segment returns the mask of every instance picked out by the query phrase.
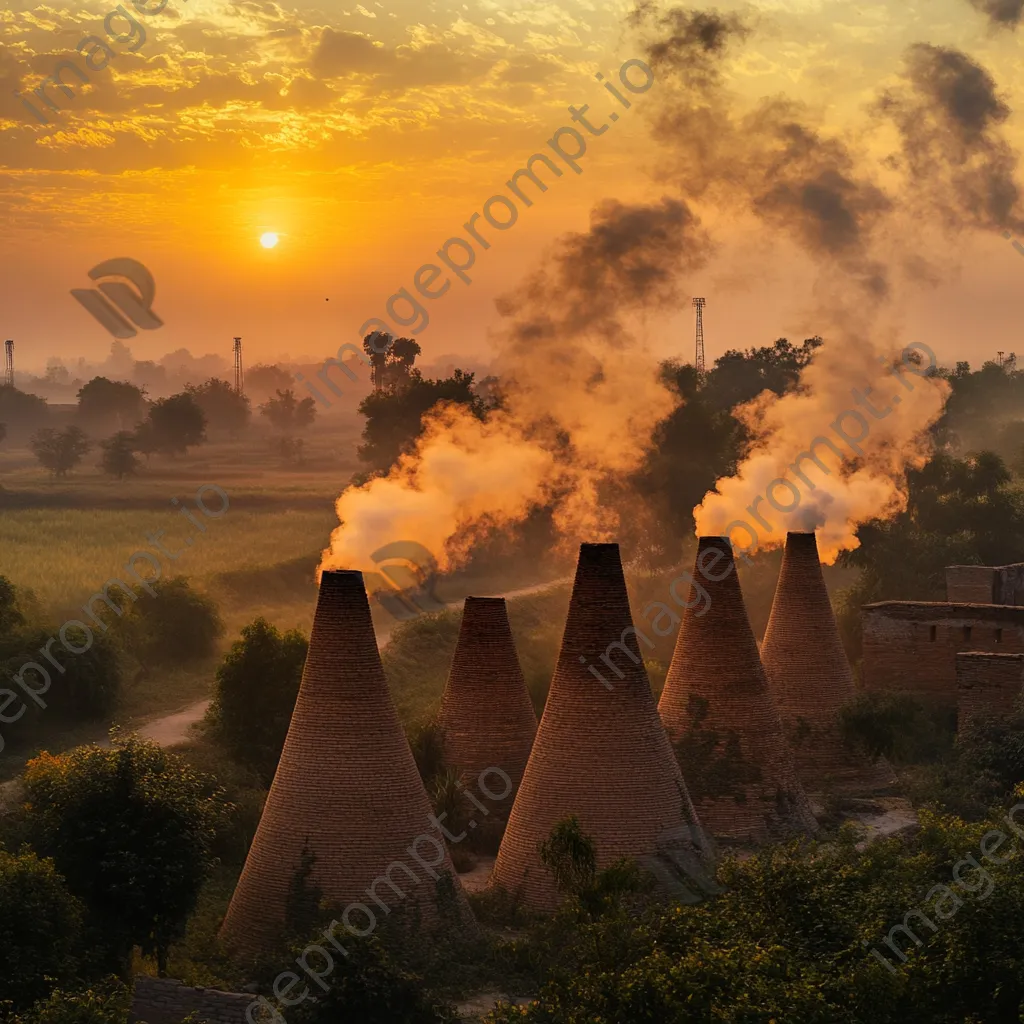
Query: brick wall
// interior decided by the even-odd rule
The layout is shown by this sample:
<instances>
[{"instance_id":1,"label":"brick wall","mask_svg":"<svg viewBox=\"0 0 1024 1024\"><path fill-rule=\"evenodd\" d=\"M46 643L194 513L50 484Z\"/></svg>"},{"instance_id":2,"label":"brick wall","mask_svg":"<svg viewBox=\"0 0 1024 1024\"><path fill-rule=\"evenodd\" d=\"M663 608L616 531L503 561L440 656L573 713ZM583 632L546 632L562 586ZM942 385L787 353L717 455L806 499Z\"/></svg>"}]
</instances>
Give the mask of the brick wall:
<instances>
[{"instance_id":1,"label":"brick wall","mask_svg":"<svg viewBox=\"0 0 1024 1024\"><path fill-rule=\"evenodd\" d=\"M1024 607L1002 605L930 602L883 602L862 608L863 644L863 689L872 692L894 692L905 691L954 707L957 701L956 654L967 651L1012 654L1024 653Z\"/></svg>"},{"instance_id":2,"label":"brick wall","mask_svg":"<svg viewBox=\"0 0 1024 1024\"><path fill-rule=\"evenodd\" d=\"M1020 699L1024 685L1024 654L993 654L977 652L963 652L956 655L956 677L958 696L958 728L962 728L973 719L996 716L1001 717L1014 711Z\"/></svg>"},{"instance_id":3,"label":"brick wall","mask_svg":"<svg viewBox=\"0 0 1024 1024\"><path fill-rule=\"evenodd\" d=\"M995 567L977 566L948 566L945 571L947 601L955 603L987 604L996 603L996 596L998 571Z\"/></svg>"}]
</instances>

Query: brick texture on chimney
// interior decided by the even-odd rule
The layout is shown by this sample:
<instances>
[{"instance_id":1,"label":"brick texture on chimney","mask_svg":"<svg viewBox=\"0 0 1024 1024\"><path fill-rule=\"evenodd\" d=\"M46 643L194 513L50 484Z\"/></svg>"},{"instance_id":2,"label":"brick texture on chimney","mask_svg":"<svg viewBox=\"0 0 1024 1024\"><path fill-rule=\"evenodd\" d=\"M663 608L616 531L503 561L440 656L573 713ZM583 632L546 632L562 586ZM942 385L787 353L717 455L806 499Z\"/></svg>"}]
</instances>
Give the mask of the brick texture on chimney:
<instances>
[{"instance_id":1,"label":"brick texture on chimney","mask_svg":"<svg viewBox=\"0 0 1024 1024\"><path fill-rule=\"evenodd\" d=\"M633 625L617 544L583 544L581 548L560 652L550 691L527 767L497 858L491 882L518 896L530 910L551 910L559 900L551 874L541 861L538 848L560 820L576 815L583 831L595 841L598 870L625 856L641 860L664 855L674 861L699 862L710 850L658 715ZM618 669L605 672L612 686L608 690L586 668L607 651Z\"/></svg>"},{"instance_id":2,"label":"brick texture on chimney","mask_svg":"<svg viewBox=\"0 0 1024 1024\"><path fill-rule=\"evenodd\" d=\"M361 572L341 570L323 572L303 677L281 758L251 847L220 933L227 946L240 952L255 953L276 945L281 938L289 890L306 844L315 856L313 880L329 903L344 907L359 902L378 920L400 905L416 905L426 922L438 919L437 882L430 872L451 875L459 911L467 922L472 918L440 832L430 824L431 807L389 693L379 655ZM357 906L351 914L352 927L364 931L371 926L367 913ZM386 884L372 885L395 863L408 868L391 872L401 896ZM431 869L421 866L408 850L421 837L416 849Z\"/></svg>"},{"instance_id":3,"label":"brick texture on chimney","mask_svg":"<svg viewBox=\"0 0 1024 1024\"><path fill-rule=\"evenodd\" d=\"M761 658L795 759L798 775L808 792L814 793L830 787L840 794L864 794L892 786L897 780L884 759L874 760L845 746L839 726L839 709L856 695L852 672L841 641L822 573L814 533L790 533L787 540L774 600L761 649Z\"/></svg>"},{"instance_id":4,"label":"brick texture on chimney","mask_svg":"<svg viewBox=\"0 0 1024 1024\"><path fill-rule=\"evenodd\" d=\"M818 828L784 736L781 719L771 695L744 604L731 546L724 537L701 537L693 574L710 598L704 605L690 594L658 709L673 744L680 743L681 767L703 825L716 837L757 844L802 833L813 834Z\"/></svg>"},{"instance_id":5,"label":"brick texture on chimney","mask_svg":"<svg viewBox=\"0 0 1024 1024\"><path fill-rule=\"evenodd\" d=\"M458 640L440 711L445 765L459 771L468 786L475 787L481 772L496 766L509 776L514 789L504 802L488 810L506 818L522 779L537 730L537 718L525 684L509 622L504 598L467 597L465 602Z\"/></svg>"}]
</instances>

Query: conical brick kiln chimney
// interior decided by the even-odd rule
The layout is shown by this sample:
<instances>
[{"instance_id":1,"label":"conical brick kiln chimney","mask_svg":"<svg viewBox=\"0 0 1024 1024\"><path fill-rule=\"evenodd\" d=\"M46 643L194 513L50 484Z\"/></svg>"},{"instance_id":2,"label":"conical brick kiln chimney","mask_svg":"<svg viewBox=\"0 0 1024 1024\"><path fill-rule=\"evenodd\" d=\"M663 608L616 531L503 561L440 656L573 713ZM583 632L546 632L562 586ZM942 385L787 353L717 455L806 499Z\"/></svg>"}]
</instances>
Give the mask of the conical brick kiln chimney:
<instances>
[{"instance_id":1,"label":"conical brick kiln chimney","mask_svg":"<svg viewBox=\"0 0 1024 1024\"><path fill-rule=\"evenodd\" d=\"M537 720L518 659L504 598L468 597L465 602L459 637L443 699L440 716L446 765L459 771L468 785L493 766L500 769L510 778L513 788L504 803L488 809L506 819L523 776L537 729Z\"/></svg>"},{"instance_id":2,"label":"conical brick kiln chimney","mask_svg":"<svg viewBox=\"0 0 1024 1024\"><path fill-rule=\"evenodd\" d=\"M887 763L846 748L839 730L839 710L856 695L852 672L844 651L822 574L814 533L790 533L787 541L770 617L761 648L761 657L795 760L798 774L808 792L818 792L829 786L845 794L863 794L895 784L896 779Z\"/></svg>"},{"instance_id":3,"label":"conical brick kiln chimney","mask_svg":"<svg viewBox=\"0 0 1024 1024\"><path fill-rule=\"evenodd\" d=\"M497 857L492 883L519 897L530 909L551 910L559 901L553 878L540 859L538 848L559 821L575 814L584 832L594 840L599 871L621 857L683 865L684 872L703 865L698 852L710 850L657 712L632 621L619 552L616 544L583 544L581 548L559 658L530 759ZM607 687L588 670L595 660L608 682Z\"/></svg>"},{"instance_id":4,"label":"conical brick kiln chimney","mask_svg":"<svg viewBox=\"0 0 1024 1024\"><path fill-rule=\"evenodd\" d=\"M701 537L693 577L708 595L700 601L691 592L658 708L667 731L680 753L681 766L703 826L715 836L754 844L818 830L784 736L780 717L771 695L744 604L730 542L722 537Z\"/></svg>"},{"instance_id":5,"label":"conical brick kiln chimney","mask_svg":"<svg viewBox=\"0 0 1024 1024\"><path fill-rule=\"evenodd\" d=\"M353 927L363 932L400 905L416 905L428 921L436 916L437 879L447 871L454 882L456 898L465 915L469 911L441 835L430 819L432 809L389 694L376 643L362 574L346 571L324 571L302 680L284 748L253 843L220 932L227 945L241 952L259 952L280 942L289 890L306 846L315 856L311 878L330 905L357 905L349 916ZM382 878L390 867L398 892Z\"/></svg>"}]
</instances>

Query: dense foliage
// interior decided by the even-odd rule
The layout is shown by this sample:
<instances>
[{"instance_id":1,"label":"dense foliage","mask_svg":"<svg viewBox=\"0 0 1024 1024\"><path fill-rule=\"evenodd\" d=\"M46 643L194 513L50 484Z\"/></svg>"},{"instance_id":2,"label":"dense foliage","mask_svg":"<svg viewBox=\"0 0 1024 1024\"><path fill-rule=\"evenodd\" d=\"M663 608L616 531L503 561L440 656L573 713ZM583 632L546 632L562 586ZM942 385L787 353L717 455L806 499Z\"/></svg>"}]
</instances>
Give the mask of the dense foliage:
<instances>
[{"instance_id":1,"label":"dense foliage","mask_svg":"<svg viewBox=\"0 0 1024 1024\"><path fill-rule=\"evenodd\" d=\"M32 852L13 854L0 848L0 1007L8 1001L16 1011L24 1009L48 994L53 984L73 976L81 921L80 908L51 861L40 859Z\"/></svg>"},{"instance_id":2,"label":"dense foliage","mask_svg":"<svg viewBox=\"0 0 1024 1024\"><path fill-rule=\"evenodd\" d=\"M134 945L155 956L163 971L170 943L181 936L212 865L211 850L227 809L214 779L194 771L180 758L144 741L118 740L112 749L86 746L55 757L45 752L28 764L24 782L28 793L27 828L33 848L51 858L86 911L86 922L97 951L113 969L122 971Z\"/></svg>"},{"instance_id":3,"label":"dense foliage","mask_svg":"<svg viewBox=\"0 0 1024 1024\"><path fill-rule=\"evenodd\" d=\"M184 664L211 656L224 629L216 604L209 597L194 590L186 577L179 576L150 583L153 593L142 592L124 617L124 626L128 647L143 665L148 667L156 663L169 665Z\"/></svg>"},{"instance_id":4,"label":"dense foliage","mask_svg":"<svg viewBox=\"0 0 1024 1024\"><path fill-rule=\"evenodd\" d=\"M298 629L282 633L261 617L242 629L240 639L235 642L218 669L213 700L206 718L216 738L235 759L256 771L267 785L272 781L288 729L297 694L308 647L307 638Z\"/></svg>"}]
</instances>

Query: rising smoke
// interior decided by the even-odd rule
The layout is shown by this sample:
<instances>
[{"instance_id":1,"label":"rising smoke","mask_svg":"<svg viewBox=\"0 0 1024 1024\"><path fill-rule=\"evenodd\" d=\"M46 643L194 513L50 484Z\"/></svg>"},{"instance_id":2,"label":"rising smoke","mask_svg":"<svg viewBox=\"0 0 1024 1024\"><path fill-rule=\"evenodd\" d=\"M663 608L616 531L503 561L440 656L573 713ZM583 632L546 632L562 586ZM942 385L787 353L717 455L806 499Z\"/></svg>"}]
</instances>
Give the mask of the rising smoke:
<instances>
[{"instance_id":1,"label":"rising smoke","mask_svg":"<svg viewBox=\"0 0 1024 1024\"><path fill-rule=\"evenodd\" d=\"M972 6L986 15L995 26L1007 28L1016 28L1024 18L1024 0L969 0Z\"/></svg>"},{"instance_id":2,"label":"rising smoke","mask_svg":"<svg viewBox=\"0 0 1024 1024\"><path fill-rule=\"evenodd\" d=\"M891 301L937 273L925 254L914 251L922 216L938 222L947 233L967 228L1000 229L1017 225L1021 201L1014 180L1017 156L999 133L1009 113L989 73L960 51L924 45L909 48L899 85L885 92L873 109L895 123L901 151L883 162L872 155L866 136L825 134L811 110L786 98L768 98L748 109L729 93L716 67L691 64L686 47L695 39L713 39L715 56L726 54L750 33L738 20L676 10L662 13L647 5L635 21L654 35L647 51L661 85L655 134L672 151L664 174L685 194L757 219L777 237L784 236L810 256L817 270L810 321L827 339L792 391L780 397L767 391L737 412L752 440L735 474L721 481L694 512L698 534L721 535L737 522L750 524L761 548L784 545L786 531L817 529L823 558L831 562L841 550L857 547L856 529L865 520L899 511L906 505L905 470L921 465L930 453L928 429L941 414L949 389L942 380L917 380L913 391L897 386L890 372L900 364L899 308ZM800 503L786 514L763 502L772 481L794 479L793 464L850 408L868 417L869 432L850 461L818 449L830 475L800 489ZM892 413L880 419L861 413L852 390L884 410L895 396ZM750 536L741 532L736 541L746 547Z\"/></svg>"},{"instance_id":3,"label":"rising smoke","mask_svg":"<svg viewBox=\"0 0 1024 1024\"><path fill-rule=\"evenodd\" d=\"M789 241L810 256L818 274L808 304L809 322L827 339L793 392L780 397L767 392L738 412L751 434L751 447L734 476L721 481L694 513L701 534L721 534L851 403L850 388L873 389L885 406L903 346L895 297L939 274L915 244L918 219L926 213L948 230L1018 226L1020 202L1013 178L1017 157L999 133L1008 113L989 74L960 51L922 45L910 48L899 85L882 94L871 115L884 114L898 131L900 152L881 162L861 137L827 133L810 109L783 96L745 104L729 91L723 69L754 31L737 16L659 8L643 2L631 17L655 74L653 135L665 153L661 202L634 206L605 201L593 213L590 231L561 239L540 269L498 305L506 323L499 340L498 365L508 402L484 424L457 407L433 414L419 445L385 477L341 494L337 507L342 524L334 533L322 567L365 567L372 550L396 538L417 540L434 552L442 568L457 562L483 531L521 521L536 505L553 504L557 524L568 537L596 540L613 536L617 523L598 495L602 480L637 468L657 423L671 411L674 399L657 382L654 363L638 339L637 316L683 303L686 275L706 263L714 248L698 217L699 209L757 218L769 236ZM840 469L762 542L784 544L786 528L823 530L823 556L856 546L857 524L905 506L905 470L928 457L927 429L941 413L947 392L943 382L922 382L888 418L875 422L855 465Z\"/></svg>"},{"instance_id":4,"label":"rising smoke","mask_svg":"<svg viewBox=\"0 0 1024 1024\"><path fill-rule=\"evenodd\" d=\"M666 197L647 206L605 201L593 211L590 230L561 238L541 268L498 304L506 325L500 335L497 363L505 404L484 422L453 404L431 413L419 445L386 476L343 492L336 506L342 525L334 532L320 568L366 566L373 550L396 538L418 541L433 552L442 570L458 563L481 534L522 520L537 506L551 505L562 535L602 540L615 534L616 516L599 502L599 486L610 475L627 474L637 467L656 424L671 412L675 399L657 380L656 363L637 338L632 322L638 314L676 306L680 301L680 276L706 262L711 243L685 202Z\"/></svg>"}]
</instances>

